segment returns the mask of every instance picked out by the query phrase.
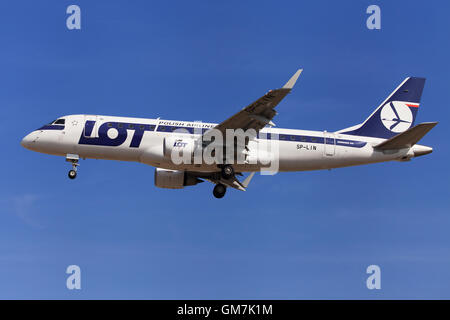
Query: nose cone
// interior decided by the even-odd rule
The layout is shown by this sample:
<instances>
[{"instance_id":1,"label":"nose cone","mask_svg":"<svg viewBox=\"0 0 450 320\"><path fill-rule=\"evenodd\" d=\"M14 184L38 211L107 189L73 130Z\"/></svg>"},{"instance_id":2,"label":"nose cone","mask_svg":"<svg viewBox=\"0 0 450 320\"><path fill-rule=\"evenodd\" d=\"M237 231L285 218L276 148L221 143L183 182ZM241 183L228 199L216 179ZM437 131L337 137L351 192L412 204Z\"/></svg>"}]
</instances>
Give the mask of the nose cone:
<instances>
[{"instance_id":1,"label":"nose cone","mask_svg":"<svg viewBox=\"0 0 450 320\"><path fill-rule=\"evenodd\" d=\"M38 137L36 133L34 132L33 132L29 134L22 139L21 144L24 148L28 149L32 149L32 146L36 141Z\"/></svg>"},{"instance_id":2,"label":"nose cone","mask_svg":"<svg viewBox=\"0 0 450 320\"><path fill-rule=\"evenodd\" d=\"M25 136L22 140L21 143L21 144L23 147L28 148L28 147L31 142L30 135Z\"/></svg>"}]
</instances>

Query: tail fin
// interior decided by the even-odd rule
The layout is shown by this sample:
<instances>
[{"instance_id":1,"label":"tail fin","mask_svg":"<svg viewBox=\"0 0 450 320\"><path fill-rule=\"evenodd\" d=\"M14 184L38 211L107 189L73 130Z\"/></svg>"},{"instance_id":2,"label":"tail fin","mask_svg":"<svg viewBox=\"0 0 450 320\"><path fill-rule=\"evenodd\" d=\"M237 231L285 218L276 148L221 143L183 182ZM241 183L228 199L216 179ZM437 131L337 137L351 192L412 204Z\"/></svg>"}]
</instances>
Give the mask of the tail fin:
<instances>
[{"instance_id":1,"label":"tail fin","mask_svg":"<svg viewBox=\"0 0 450 320\"><path fill-rule=\"evenodd\" d=\"M362 124L338 131L339 133L353 135L375 137L388 139L407 130L414 125L421 97L425 82L425 78L408 77L404 80L388 97Z\"/></svg>"}]
</instances>

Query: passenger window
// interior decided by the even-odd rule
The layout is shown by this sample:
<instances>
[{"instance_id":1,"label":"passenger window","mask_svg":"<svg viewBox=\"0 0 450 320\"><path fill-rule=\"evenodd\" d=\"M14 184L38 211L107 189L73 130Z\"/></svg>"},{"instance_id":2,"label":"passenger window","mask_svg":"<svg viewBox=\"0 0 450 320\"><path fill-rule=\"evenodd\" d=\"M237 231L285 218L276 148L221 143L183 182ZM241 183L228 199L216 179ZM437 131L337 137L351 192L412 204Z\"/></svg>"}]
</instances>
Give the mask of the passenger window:
<instances>
[{"instance_id":1,"label":"passenger window","mask_svg":"<svg viewBox=\"0 0 450 320\"><path fill-rule=\"evenodd\" d=\"M119 123L118 126L118 128L123 128L123 124L121 123Z\"/></svg>"},{"instance_id":2,"label":"passenger window","mask_svg":"<svg viewBox=\"0 0 450 320\"><path fill-rule=\"evenodd\" d=\"M296 139L296 137L294 136L290 136L290 139L293 141L297 140Z\"/></svg>"},{"instance_id":3,"label":"passenger window","mask_svg":"<svg viewBox=\"0 0 450 320\"><path fill-rule=\"evenodd\" d=\"M133 124L129 124L129 129L133 129L134 127L134 125Z\"/></svg>"},{"instance_id":4,"label":"passenger window","mask_svg":"<svg viewBox=\"0 0 450 320\"><path fill-rule=\"evenodd\" d=\"M143 130L144 130L145 126L144 125L140 125L140 129Z\"/></svg>"},{"instance_id":5,"label":"passenger window","mask_svg":"<svg viewBox=\"0 0 450 320\"><path fill-rule=\"evenodd\" d=\"M112 123L108 123L107 126L111 128L112 127Z\"/></svg>"}]
</instances>

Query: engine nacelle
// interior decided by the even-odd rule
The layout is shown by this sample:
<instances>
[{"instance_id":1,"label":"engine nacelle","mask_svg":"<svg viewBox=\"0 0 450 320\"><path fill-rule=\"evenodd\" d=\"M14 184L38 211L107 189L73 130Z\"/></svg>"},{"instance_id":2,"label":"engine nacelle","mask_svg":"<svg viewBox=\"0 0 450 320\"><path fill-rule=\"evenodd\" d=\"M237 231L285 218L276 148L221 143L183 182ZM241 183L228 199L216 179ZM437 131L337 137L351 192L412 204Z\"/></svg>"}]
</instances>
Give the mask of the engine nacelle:
<instances>
[{"instance_id":1,"label":"engine nacelle","mask_svg":"<svg viewBox=\"0 0 450 320\"><path fill-rule=\"evenodd\" d=\"M191 163L193 158L195 147L195 143L194 139L178 138L166 137L158 141L153 145L146 149L142 153L140 161L147 164L158 167L163 163L169 160L173 160L174 164ZM186 158L186 162L182 161ZM191 160L189 163L188 159ZM172 152L174 156L172 157Z\"/></svg>"},{"instance_id":2,"label":"engine nacelle","mask_svg":"<svg viewBox=\"0 0 450 320\"><path fill-rule=\"evenodd\" d=\"M188 174L184 171L176 170L168 170L159 168L155 168L155 175L154 180L155 186L160 187L158 188L179 189L183 188L187 186L195 185L203 181L195 177Z\"/></svg>"},{"instance_id":3,"label":"engine nacelle","mask_svg":"<svg viewBox=\"0 0 450 320\"><path fill-rule=\"evenodd\" d=\"M176 163L178 159L178 164L182 162L181 160L184 159L188 160L193 158L196 145L194 139L185 138L167 137L164 139L164 156L169 159L171 159Z\"/></svg>"}]
</instances>

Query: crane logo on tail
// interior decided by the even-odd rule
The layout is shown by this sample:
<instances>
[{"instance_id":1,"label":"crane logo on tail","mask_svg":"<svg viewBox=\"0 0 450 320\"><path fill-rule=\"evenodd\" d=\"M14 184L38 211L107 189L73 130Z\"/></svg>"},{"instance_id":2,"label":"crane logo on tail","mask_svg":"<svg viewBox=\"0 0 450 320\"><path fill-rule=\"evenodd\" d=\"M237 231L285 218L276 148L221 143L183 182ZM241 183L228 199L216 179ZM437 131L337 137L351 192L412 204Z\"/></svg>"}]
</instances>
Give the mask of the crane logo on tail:
<instances>
[{"instance_id":1,"label":"crane logo on tail","mask_svg":"<svg viewBox=\"0 0 450 320\"><path fill-rule=\"evenodd\" d=\"M400 133L405 131L411 127L413 120L413 115L409 105L403 102L396 101L392 101L384 105L381 111L380 116L382 122L385 127L389 130L396 133ZM412 107L416 107L419 105L415 105Z\"/></svg>"}]
</instances>

